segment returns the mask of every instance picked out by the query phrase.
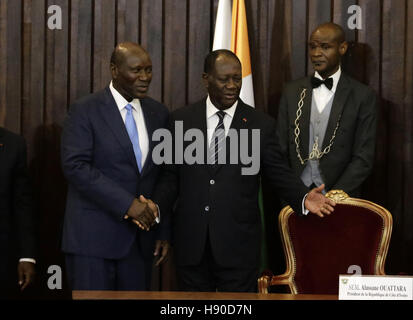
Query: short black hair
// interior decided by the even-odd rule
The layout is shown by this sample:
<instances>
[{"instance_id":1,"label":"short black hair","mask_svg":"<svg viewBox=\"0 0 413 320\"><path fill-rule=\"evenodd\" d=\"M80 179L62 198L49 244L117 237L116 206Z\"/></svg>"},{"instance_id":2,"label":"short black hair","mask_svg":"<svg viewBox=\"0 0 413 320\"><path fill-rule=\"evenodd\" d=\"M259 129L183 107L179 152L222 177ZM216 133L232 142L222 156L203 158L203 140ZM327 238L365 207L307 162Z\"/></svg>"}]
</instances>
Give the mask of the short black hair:
<instances>
[{"instance_id":1,"label":"short black hair","mask_svg":"<svg viewBox=\"0 0 413 320\"><path fill-rule=\"evenodd\" d=\"M241 66L241 63L239 59L236 55L236 54L229 50L225 49L218 49L220 50L211 51L206 57L204 63L204 73L208 74L214 69L217 58L222 55L236 59L239 63Z\"/></svg>"},{"instance_id":2,"label":"short black hair","mask_svg":"<svg viewBox=\"0 0 413 320\"><path fill-rule=\"evenodd\" d=\"M118 66L124 62L125 56L125 51L130 50L138 50L143 52L149 56L145 49L138 44L139 43L129 42L122 42L117 45L114 49L111 55L110 63Z\"/></svg>"},{"instance_id":3,"label":"short black hair","mask_svg":"<svg viewBox=\"0 0 413 320\"><path fill-rule=\"evenodd\" d=\"M115 65L119 65L121 62L123 58L122 54L119 52L120 51L115 49L112 53L111 56L110 63Z\"/></svg>"},{"instance_id":4,"label":"short black hair","mask_svg":"<svg viewBox=\"0 0 413 320\"><path fill-rule=\"evenodd\" d=\"M342 43L346 41L346 36L344 31L342 27L339 25L335 23L331 22L327 22L319 25L313 32L313 33L319 29L324 28L331 28L335 33L335 39L338 43Z\"/></svg>"}]
</instances>

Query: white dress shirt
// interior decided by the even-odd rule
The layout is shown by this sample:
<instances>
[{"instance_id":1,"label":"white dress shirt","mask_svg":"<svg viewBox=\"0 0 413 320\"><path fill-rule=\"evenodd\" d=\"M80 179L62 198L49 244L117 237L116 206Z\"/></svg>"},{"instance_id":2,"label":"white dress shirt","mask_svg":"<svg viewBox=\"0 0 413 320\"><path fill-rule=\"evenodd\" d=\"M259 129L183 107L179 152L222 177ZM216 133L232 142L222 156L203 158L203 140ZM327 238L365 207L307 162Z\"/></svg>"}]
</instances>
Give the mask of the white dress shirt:
<instances>
[{"instance_id":1,"label":"white dress shirt","mask_svg":"<svg viewBox=\"0 0 413 320\"><path fill-rule=\"evenodd\" d=\"M209 147L216 127L219 121L219 117L216 113L220 110L214 106L210 99L209 94L206 101L206 113L207 127L208 143ZM225 136L227 136L230 127L235 113L238 102L238 99L230 108L223 110L226 113L223 120L224 125L225 129Z\"/></svg>"},{"instance_id":2,"label":"white dress shirt","mask_svg":"<svg viewBox=\"0 0 413 320\"><path fill-rule=\"evenodd\" d=\"M118 107L124 123L126 118L127 111L126 106L127 104L131 104L133 108L132 109L132 114L134 118L136 124L139 137L139 144L142 155L141 169L143 167L145 162L148 155L149 149L149 140L146 126L144 116L142 111L141 104L139 99L134 99L129 103L113 86L112 81L109 86L111 92Z\"/></svg>"},{"instance_id":3,"label":"white dress shirt","mask_svg":"<svg viewBox=\"0 0 413 320\"><path fill-rule=\"evenodd\" d=\"M113 86L112 80L109 87L113 97L118 107L124 123L126 118L127 111L126 107L127 103L132 105L132 114L134 118L137 127L139 138L139 145L141 150L142 156L141 169L144 165L149 152L149 139L145 122L144 116L142 111L141 104L139 99L134 99L130 102L128 102ZM158 223L160 223L160 211L158 205L158 217L154 220Z\"/></svg>"},{"instance_id":4,"label":"white dress shirt","mask_svg":"<svg viewBox=\"0 0 413 320\"><path fill-rule=\"evenodd\" d=\"M36 260L32 258L23 258L19 259L19 262L30 262L34 264L36 264Z\"/></svg>"},{"instance_id":5,"label":"white dress shirt","mask_svg":"<svg viewBox=\"0 0 413 320\"><path fill-rule=\"evenodd\" d=\"M331 90L330 90L323 84L318 87L313 89L313 96L315 100L317 108L320 113L324 110L325 107L328 103L333 97L336 91L337 87L341 74L341 67L339 67L338 71L328 78L333 78L333 86ZM320 74L316 71L314 76L321 80L325 80L319 75Z\"/></svg>"},{"instance_id":6,"label":"white dress shirt","mask_svg":"<svg viewBox=\"0 0 413 320\"><path fill-rule=\"evenodd\" d=\"M317 88L313 88L313 95L318 111L321 113L324 109L328 103L333 97L335 94L337 87L341 74L341 67L340 65L338 71L328 78L333 78L333 86L331 90L330 90L323 84ZM306 215L309 213L309 210L305 209L304 203L307 196L306 194L302 202L303 214ZM314 76L320 80L324 80L317 71L316 71Z\"/></svg>"}]
</instances>

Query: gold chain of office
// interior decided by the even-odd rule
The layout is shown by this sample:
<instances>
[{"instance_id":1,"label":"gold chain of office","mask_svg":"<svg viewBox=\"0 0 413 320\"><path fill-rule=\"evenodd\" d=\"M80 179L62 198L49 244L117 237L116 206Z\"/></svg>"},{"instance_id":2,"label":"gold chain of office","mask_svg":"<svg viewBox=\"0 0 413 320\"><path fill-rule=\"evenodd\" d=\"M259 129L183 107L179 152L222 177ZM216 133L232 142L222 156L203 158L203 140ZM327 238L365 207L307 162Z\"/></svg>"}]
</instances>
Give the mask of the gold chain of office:
<instances>
[{"instance_id":1,"label":"gold chain of office","mask_svg":"<svg viewBox=\"0 0 413 320\"><path fill-rule=\"evenodd\" d=\"M300 141L299 136L300 134L299 121L302 115L302 107L303 107L307 89L303 87L303 90L300 95L300 99L298 103L298 106L296 114L294 135L295 133L295 141L297 156L303 166L306 161L315 159L319 160L325 155L329 153L334 142L341 118L341 113L338 120L334 131L330 141L329 145L325 147L323 151L319 151L318 138L317 136L316 138L311 151L308 158L302 159L300 151L299 143Z\"/></svg>"}]
</instances>

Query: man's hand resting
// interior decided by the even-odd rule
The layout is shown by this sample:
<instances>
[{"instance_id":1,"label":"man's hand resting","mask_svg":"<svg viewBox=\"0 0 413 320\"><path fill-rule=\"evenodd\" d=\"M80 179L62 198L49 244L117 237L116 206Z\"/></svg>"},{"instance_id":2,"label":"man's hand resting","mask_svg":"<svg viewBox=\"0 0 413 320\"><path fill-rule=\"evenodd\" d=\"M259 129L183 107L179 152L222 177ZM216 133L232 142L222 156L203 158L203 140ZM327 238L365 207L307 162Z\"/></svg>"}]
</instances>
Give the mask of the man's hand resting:
<instances>
[{"instance_id":1,"label":"man's hand resting","mask_svg":"<svg viewBox=\"0 0 413 320\"><path fill-rule=\"evenodd\" d=\"M305 201L305 207L312 213L317 215L322 218L326 215L330 215L334 210L334 206L337 204L332 200L327 198L321 193L324 189L325 185L323 184L318 187L311 190L308 194Z\"/></svg>"}]
</instances>

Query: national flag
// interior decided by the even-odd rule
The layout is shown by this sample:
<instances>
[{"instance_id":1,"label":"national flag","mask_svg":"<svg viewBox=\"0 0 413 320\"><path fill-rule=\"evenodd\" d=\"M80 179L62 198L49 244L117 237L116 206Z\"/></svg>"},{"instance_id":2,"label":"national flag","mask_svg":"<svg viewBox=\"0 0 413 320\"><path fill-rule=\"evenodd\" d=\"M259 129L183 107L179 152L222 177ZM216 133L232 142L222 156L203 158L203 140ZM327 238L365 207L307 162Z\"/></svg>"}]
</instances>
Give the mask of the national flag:
<instances>
[{"instance_id":1,"label":"national flag","mask_svg":"<svg viewBox=\"0 0 413 320\"><path fill-rule=\"evenodd\" d=\"M244 0L233 0L232 21L231 46L231 50L237 55L241 62L242 66L242 87L240 97L247 104L255 107L252 76L250 56L246 12Z\"/></svg>"}]
</instances>

